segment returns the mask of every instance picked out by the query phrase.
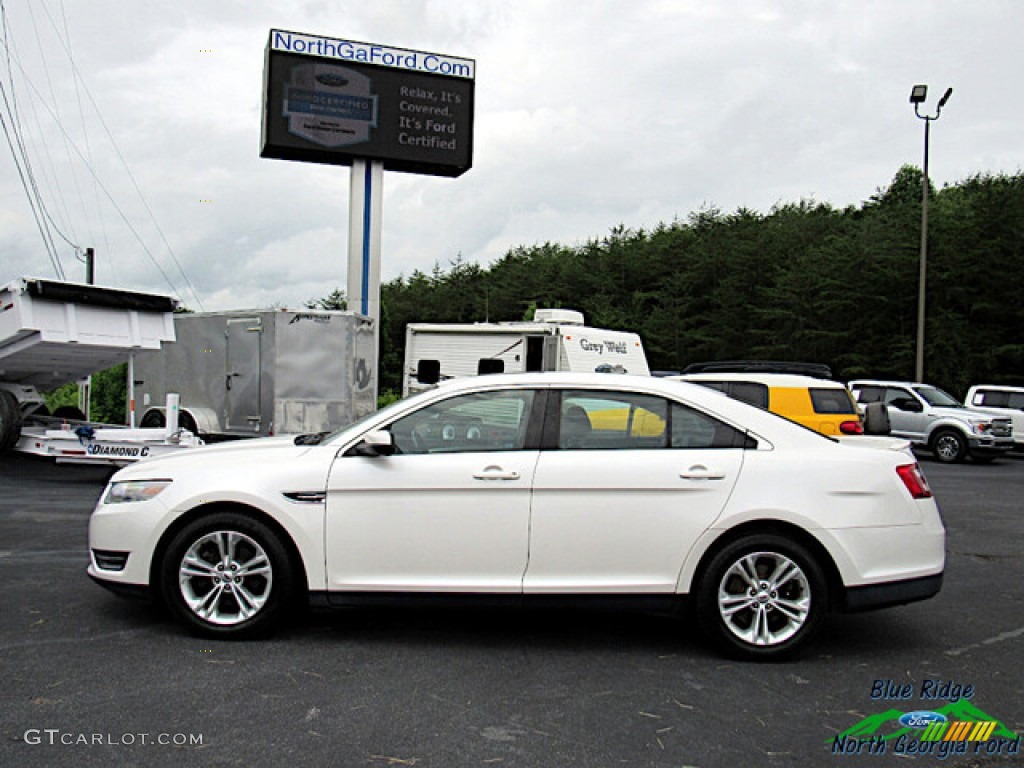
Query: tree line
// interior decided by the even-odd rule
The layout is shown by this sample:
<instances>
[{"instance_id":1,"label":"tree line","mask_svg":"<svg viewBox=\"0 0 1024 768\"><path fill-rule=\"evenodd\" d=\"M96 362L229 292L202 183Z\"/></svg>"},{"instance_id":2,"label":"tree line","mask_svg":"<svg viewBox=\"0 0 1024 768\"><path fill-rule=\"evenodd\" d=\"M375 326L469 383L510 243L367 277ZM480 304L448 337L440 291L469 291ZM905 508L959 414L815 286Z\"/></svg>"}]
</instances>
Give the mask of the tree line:
<instances>
[{"instance_id":1,"label":"tree line","mask_svg":"<svg viewBox=\"0 0 1024 768\"><path fill-rule=\"evenodd\" d=\"M606 237L575 246L552 243L514 248L488 268L455 258L446 267L400 277L382 285L381 390L400 390L406 326L408 322L466 322L527 319L535 307L565 307L583 310L588 325L639 332L652 369L679 370L692 362L743 359L825 362L839 379L872 376L909 380L914 377L920 238L922 171L906 165L865 203L840 209L810 200L777 205L765 214L742 208L728 214L712 206L644 231L615 226ZM1024 174L978 175L930 193L925 379L961 397L971 383L1024 383Z\"/></svg>"},{"instance_id":2,"label":"tree line","mask_svg":"<svg viewBox=\"0 0 1024 768\"><path fill-rule=\"evenodd\" d=\"M607 236L578 245L548 244L516 247L487 268L454 256L447 266L396 278L381 286L380 392L400 393L406 328L409 322L468 322L530 319L536 306L581 309L589 325L640 333L652 370L680 370L692 362L747 359L827 363L841 380L868 376L912 380L916 341L922 171L904 165L890 182L861 204L840 209L811 199L776 205L767 214L743 208L728 213L710 206L647 230L614 226ZM925 380L961 397L973 383L1024 383L1024 172L1013 175L980 174L930 193ZM108 373L93 388L94 419L120 422L125 398L122 368ZM306 306L336 310L345 306L344 292L337 289ZM51 396L51 407L75 396L67 387Z\"/></svg>"}]
</instances>

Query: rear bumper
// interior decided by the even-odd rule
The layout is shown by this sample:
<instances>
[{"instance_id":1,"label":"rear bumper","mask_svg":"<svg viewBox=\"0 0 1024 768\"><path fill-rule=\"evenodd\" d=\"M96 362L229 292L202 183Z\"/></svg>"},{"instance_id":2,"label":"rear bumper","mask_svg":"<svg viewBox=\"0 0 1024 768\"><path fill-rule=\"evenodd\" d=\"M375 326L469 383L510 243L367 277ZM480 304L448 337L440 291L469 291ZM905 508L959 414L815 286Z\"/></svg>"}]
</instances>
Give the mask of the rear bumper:
<instances>
[{"instance_id":1,"label":"rear bumper","mask_svg":"<svg viewBox=\"0 0 1024 768\"><path fill-rule=\"evenodd\" d=\"M930 576L886 583L846 588L842 608L846 612L858 612L894 606L931 598L940 591L943 579L943 572Z\"/></svg>"}]
</instances>

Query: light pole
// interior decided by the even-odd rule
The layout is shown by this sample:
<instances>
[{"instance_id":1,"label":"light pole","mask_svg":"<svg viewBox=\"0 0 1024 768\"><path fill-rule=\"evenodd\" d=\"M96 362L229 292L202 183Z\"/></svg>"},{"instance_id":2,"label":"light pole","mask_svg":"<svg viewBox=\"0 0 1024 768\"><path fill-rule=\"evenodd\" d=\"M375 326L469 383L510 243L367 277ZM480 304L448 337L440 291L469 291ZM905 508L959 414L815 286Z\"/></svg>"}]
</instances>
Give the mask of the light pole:
<instances>
[{"instance_id":1,"label":"light pole","mask_svg":"<svg viewBox=\"0 0 1024 768\"><path fill-rule=\"evenodd\" d=\"M930 122L939 118L942 108L947 102L953 91L951 87L947 89L937 105L935 116L922 115L919 110L920 105L924 102L927 96L927 85L914 85L910 97L910 102L914 105L915 115L925 121L922 193L922 203L919 268L919 285L915 375L915 381L923 383L924 377L925 320L928 231L929 173L928 167Z\"/></svg>"}]
</instances>

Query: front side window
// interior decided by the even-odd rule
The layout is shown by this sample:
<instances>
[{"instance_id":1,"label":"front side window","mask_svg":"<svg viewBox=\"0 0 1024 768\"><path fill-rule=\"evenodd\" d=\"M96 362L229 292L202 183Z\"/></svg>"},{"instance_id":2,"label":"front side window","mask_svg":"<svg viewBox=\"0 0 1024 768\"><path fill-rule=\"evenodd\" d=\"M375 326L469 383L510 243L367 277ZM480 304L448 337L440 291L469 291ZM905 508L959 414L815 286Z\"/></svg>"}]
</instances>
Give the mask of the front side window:
<instances>
[{"instance_id":1,"label":"front side window","mask_svg":"<svg viewBox=\"0 0 1024 768\"><path fill-rule=\"evenodd\" d=\"M885 404L890 405L904 401L913 401L917 399L913 397L910 391L902 388L896 388L890 387L885 389Z\"/></svg>"},{"instance_id":2,"label":"front side window","mask_svg":"<svg viewBox=\"0 0 1024 768\"><path fill-rule=\"evenodd\" d=\"M389 428L398 454L507 451L524 449L529 419L535 394L533 390L518 389L460 395L427 406L392 423Z\"/></svg>"},{"instance_id":3,"label":"front side window","mask_svg":"<svg viewBox=\"0 0 1024 768\"><path fill-rule=\"evenodd\" d=\"M915 390L923 399L931 405L937 407L948 407L959 408L963 406L958 400L947 393L935 387L916 387Z\"/></svg>"},{"instance_id":4,"label":"front side window","mask_svg":"<svg viewBox=\"0 0 1024 768\"><path fill-rule=\"evenodd\" d=\"M977 406L1000 407L1004 408L1009 407L1010 399L1010 392L998 391L980 390L973 398L973 404Z\"/></svg>"}]
</instances>

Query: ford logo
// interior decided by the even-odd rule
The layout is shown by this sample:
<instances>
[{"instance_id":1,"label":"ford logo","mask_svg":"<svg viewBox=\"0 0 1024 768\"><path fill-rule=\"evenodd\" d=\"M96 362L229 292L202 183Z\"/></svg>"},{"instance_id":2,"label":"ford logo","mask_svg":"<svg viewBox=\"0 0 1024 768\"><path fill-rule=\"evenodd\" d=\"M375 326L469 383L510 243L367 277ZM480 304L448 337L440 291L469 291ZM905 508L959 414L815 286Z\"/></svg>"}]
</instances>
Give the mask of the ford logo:
<instances>
[{"instance_id":1,"label":"ford logo","mask_svg":"<svg viewBox=\"0 0 1024 768\"><path fill-rule=\"evenodd\" d=\"M925 728L930 724L934 722L947 722L946 716L937 712L931 711L913 711L905 714L899 718L899 722L904 726L919 729Z\"/></svg>"},{"instance_id":2,"label":"ford logo","mask_svg":"<svg viewBox=\"0 0 1024 768\"><path fill-rule=\"evenodd\" d=\"M316 75L315 78L321 84L332 87L343 87L349 83L349 79L341 75L330 73L322 73Z\"/></svg>"}]
</instances>

